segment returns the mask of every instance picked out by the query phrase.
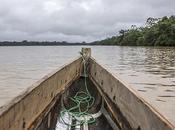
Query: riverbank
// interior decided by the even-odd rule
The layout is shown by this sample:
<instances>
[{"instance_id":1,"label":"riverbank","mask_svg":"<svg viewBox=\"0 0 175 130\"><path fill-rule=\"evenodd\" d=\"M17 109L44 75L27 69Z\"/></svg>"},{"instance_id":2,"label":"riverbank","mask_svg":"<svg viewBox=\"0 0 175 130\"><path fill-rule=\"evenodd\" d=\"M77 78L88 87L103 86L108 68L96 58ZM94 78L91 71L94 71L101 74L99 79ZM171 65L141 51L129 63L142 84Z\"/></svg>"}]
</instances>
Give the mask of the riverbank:
<instances>
[{"instance_id":1,"label":"riverbank","mask_svg":"<svg viewBox=\"0 0 175 130\"><path fill-rule=\"evenodd\" d=\"M151 18L151 17L146 20L145 26L138 27L135 25L131 25L131 28L129 29L121 29L118 33L118 35L107 38L103 40L92 42L94 44L107 45L111 45L130 46L175 46L175 16L169 16L171 17L164 16L166 17L158 18Z\"/></svg>"}]
</instances>

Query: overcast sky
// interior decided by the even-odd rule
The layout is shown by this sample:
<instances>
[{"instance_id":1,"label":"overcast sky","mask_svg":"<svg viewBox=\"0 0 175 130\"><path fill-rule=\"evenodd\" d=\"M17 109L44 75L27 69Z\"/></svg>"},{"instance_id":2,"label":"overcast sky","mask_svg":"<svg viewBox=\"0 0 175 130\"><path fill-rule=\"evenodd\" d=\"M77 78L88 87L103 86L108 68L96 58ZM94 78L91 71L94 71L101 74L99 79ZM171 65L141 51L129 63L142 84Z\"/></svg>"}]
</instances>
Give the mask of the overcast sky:
<instances>
[{"instance_id":1,"label":"overcast sky","mask_svg":"<svg viewBox=\"0 0 175 130\"><path fill-rule=\"evenodd\" d=\"M71 42L91 41L105 38L116 34L120 29L124 29L129 27L133 24L140 25L144 25L145 21L148 17L161 17L166 15L170 16L175 14L175 0L0 0L0 40L18 40L20 41L25 39L30 40L46 40L55 41L53 40L63 41L63 40Z\"/></svg>"}]
</instances>

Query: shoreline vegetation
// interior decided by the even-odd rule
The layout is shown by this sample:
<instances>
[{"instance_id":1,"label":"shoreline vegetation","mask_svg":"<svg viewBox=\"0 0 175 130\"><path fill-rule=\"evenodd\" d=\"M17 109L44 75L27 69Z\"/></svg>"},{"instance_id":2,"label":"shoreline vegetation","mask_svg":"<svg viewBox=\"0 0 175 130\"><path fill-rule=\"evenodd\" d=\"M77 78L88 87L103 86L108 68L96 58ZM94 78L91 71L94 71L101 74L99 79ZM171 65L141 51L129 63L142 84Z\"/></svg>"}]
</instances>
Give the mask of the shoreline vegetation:
<instances>
[{"instance_id":1,"label":"shoreline vegetation","mask_svg":"<svg viewBox=\"0 0 175 130\"><path fill-rule=\"evenodd\" d=\"M64 46L79 45L89 45L89 44L85 42L79 43L69 43L65 41L60 42L58 41L29 41L26 40L22 41L0 41L0 46Z\"/></svg>"},{"instance_id":2,"label":"shoreline vegetation","mask_svg":"<svg viewBox=\"0 0 175 130\"><path fill-rule=\"evenodd\" d=\"M129 29L121 29L118 33L118 35L107 38L103 40L91 42L91 43L82 42L76 43L71 43L64 41L61 42L57 41L29 41L25 40L21 41L0 41L0 46L62 46L81 45L109 45L128 46L175 46L175 16L173 15L169 17L165 16L161 18L153 18L151 17L146 20L145 26L138 27L135 25L131 25L131 28Z\"/></svg>"},{"instance_id":3,"label":"shoreline vegetation","mask_svg":"<svg viewBox=\"0 0 175 130\"><path fill-rule=\"evenodd\" d=\"M94 44L107 45L111 45L130 46L175 46L175 16L171 16L169 17L165 16L161 18L153 18L151 17L146 20L146 22L145 26L139 27L135 26L137 25L132 25L130 29L125 29L127 30L122 29L119 31L117 36L110 37L100 41L96 41L92 43Z\"/></svg>"}]
</instances>

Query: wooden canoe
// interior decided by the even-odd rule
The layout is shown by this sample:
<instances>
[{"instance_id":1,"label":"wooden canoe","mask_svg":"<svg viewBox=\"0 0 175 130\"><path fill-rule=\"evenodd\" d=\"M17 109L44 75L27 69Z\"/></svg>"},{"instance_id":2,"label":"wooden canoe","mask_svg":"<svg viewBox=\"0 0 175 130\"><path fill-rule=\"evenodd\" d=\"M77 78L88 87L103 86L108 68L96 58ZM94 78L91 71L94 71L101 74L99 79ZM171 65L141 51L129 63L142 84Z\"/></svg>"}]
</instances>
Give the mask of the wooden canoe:
<instances>
[{"instance_id":1,"label":"wooden canoe","mask_svg":"<svg viewBox=\"0 0 175 130\"><path fill-rule=\"evenodd\" d=\"M119 77L113 74L106 69L101 65L96 62L91 56L91 52L90 48L83 48L82 52L85 56L87 65L86 65L88 72L87 83L89 87L90 91L95 98L95 102L90 111L98 113L98 111L101 111L100 115L96 118L96 122L85 126L87 127L81 126L77 129L104 130L108 130L112 129L117 130L175 130L175 127L167 120L155 109L148 103L134 90L126 83L122 81ZM74 60L60 68L49 74L28 88L29 89L17 97L8 104L0 108L0 130L54 130L63 129L57 127L61 109L62 103L69 104L66 98L83 88L84 77L83 70L83 64L82 57L79 57ZM67 128L65 129L74 129L76 128ZM103 111L101 107L103 103Z\"/></svg>"}]
</instances>

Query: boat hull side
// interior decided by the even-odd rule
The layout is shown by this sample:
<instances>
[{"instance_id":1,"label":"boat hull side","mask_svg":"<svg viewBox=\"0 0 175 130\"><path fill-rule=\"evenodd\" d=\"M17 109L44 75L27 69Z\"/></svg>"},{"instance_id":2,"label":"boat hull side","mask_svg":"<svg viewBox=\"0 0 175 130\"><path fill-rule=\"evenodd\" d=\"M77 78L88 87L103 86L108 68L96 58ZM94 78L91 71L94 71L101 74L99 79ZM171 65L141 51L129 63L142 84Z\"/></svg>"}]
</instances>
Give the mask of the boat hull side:
<instances>
[{"instance_id":1,"label":"boat hull side","mask_svg":"<svg viewBox=\"0 0 175 130\"><path fill-rule=\"evenodd\" d=\"M83 58L79 57L69 63L49 74L28 88L28 90L23 93L8 104L4 106L0 109L0 129L3 130L27 130L32 124L43 112L58 94L65 90L66 87L68 87L69 83L72 82L78 78L79 78L81 72L82 64L82 59Z\"/></svg>"},{"instance_id":2,"label":"boat hull side","mask_svg":"<svg viewBox=\"0 0 175 130\"><path fill-rule=\"evenodd\" d=\"M92 58L89 60L90 68L90 73L89 75L92 81L93 80L99 86L102 91L113 103L116 107L118 112L114 112L112 108L111 110L114 115L114 117L120 116L122 115L127 121L133 130L174 130L175 128L171 123L167 120L154 108L148 103L130 86L126 83L121 80L117 75L113 74L108 70L103 67L103 66L99 64ZM121 125L122 126L126 122L120 122L122 121L117 119Z\"/></svg>"}]
</instances>

